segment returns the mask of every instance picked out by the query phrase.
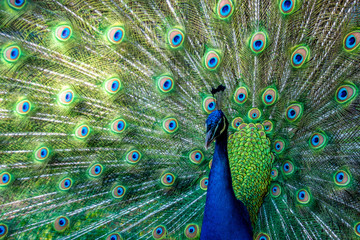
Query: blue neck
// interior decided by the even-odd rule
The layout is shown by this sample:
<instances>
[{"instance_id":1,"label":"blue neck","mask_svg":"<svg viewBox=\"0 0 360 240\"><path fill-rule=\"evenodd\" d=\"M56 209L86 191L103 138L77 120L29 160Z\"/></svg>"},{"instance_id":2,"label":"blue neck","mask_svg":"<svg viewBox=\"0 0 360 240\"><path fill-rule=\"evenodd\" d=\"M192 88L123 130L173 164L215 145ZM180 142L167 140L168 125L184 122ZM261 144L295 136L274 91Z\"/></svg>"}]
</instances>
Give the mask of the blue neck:
<instances>
[{"instance_id":1,"label":"blue neck","mask_svg":"<svg viewBox=\"0 0 360 240\"><path fill-rule=\"evenodd\" d=\"M212 163L207 190L207 194L204 217L201 232L201 240L240 239L252 239L252 229L248 211L242 202L236 199L233 190L227 150L227 136L226 133L218 137L216 141L215 150Z\"/></svg>"}]
</instances>

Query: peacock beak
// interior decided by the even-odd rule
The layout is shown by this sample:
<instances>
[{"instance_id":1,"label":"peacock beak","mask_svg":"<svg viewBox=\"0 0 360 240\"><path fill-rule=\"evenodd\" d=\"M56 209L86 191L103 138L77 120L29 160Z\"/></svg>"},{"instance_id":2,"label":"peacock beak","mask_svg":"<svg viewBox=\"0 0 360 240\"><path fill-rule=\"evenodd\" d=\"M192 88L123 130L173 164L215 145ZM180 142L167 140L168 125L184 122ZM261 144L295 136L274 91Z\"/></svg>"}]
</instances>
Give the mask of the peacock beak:
<instances>
[{"instance_id":1,"label":"peacock beak","mask_svg":"<svg viewBox=\"0 0 360 240\"><path fill-rule=\"evenodd\" d=\"M215 130L211 128L211 130L210 128L208 132L207 130L205 141L205 149L208 150L208 147L209 149L211 143L215 140L215 132L216 128Z\"/></svg>"}]
</instances>

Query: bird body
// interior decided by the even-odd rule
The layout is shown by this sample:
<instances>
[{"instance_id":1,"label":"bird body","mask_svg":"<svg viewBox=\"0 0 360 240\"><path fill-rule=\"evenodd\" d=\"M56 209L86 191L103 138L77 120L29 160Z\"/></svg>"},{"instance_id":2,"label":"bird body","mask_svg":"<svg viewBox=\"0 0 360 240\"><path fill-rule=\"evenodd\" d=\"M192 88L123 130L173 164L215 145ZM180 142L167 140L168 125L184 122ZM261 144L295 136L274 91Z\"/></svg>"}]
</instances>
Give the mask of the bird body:
<instances>
[{"instance_id":1,"label":"bird body","mask_svg":"<svg viewBox=\"0 0 360 240\"><path fill-rule=\"evenodd\" d=\"M358 0L103 0L5 0L0 3L0 239L170 239L253 238L258 240L279 239L358 239L360 235L359 135L360 37L360 9ZM204 135L204 121L209 131ZM204 149L204 137L208 143Z\"/></svg>"},{"instance_id":2,"label":"bird body","mask_svg":"<svg viewBox=\"0 0 360 240\"><path fill-rule=\"evenodd\" d=\"M202 226L201 239L247 239L252 239L252 230L250 216L244 204L236 198L234 193L229 163L227 147L227 127L226 125L224 132L217 138L210 172L207 195ZM215 112L211 114L216 114Z\"/></svg>"}]
</instances>

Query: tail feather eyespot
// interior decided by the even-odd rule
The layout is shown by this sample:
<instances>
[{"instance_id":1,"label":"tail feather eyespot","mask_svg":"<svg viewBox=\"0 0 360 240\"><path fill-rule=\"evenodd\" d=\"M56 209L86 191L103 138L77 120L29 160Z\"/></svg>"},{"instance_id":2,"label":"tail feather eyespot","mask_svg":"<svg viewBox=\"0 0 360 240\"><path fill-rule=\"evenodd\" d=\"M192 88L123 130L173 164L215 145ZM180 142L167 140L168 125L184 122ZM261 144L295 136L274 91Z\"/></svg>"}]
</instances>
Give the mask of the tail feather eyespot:
<instances>
[{"instance_id":1,"label":"tail feather eyespot","mask_svg":"<svg viewBox=\"0 0 360 240\"><path fill-rule=\"evenodd\" d=\"M203 190L207 190L208 185L209 181L208 177L205 177L201 179L200 182L200 188Z\"/></svg>"},{"instance_id":2,"label":"tail feather eyespot","mask_svg":"<svg viewBox=\"0 0 360 240\"><path fill-rule=\"evenodd\" d=\"M5 187L9 185L12 181L12 175L8 172L4 172L0 173L0 187Z\"/></svg>"},{"instance_id":3,"label":"tail feather eyespot","mask_svg":"<svg viewBox=\"0 0 360 240\"><path fill-rule=\"evenodd\" d=\"M115 186L112 190L112 196L115 198L120 198L124 197L125 193L126 193L126 189L125 187L121 185L119 185Z\"/></svg>"},{"instance_id":4,"label":"tail feather eyespot","mask_svg":"<svg viewBox=\"0 0 360 240\"><path fill-rule=\"evenodd\" d=\"M358 90L354 84L348 83L350 84L345 84L340 86L336 91L335 96L336 101L341 104L349 103L350 102L355 99L355 98L358 94Z\"/></svg>"},{"instance_id":5,"label":"tail feather eyespot","mask_svg":"<svg viewBox=\"0 0 360 240\"><path fill-rule=\"evenodd\" d=\"M27 1L25 0L9 0L7 1L9 6L14 9L17 10L18 10L22 9L25 5Z\"/></svg>"},{"instance_id":6,"label":"tail feather eyespot","mask_svg":"<svg viewBox=\"0 0 360 240\"><path fill-rule=\"evenodd\" d=\"M21 115L25 115L29 113L30 113L30 111L32 107L32 105L30 101L26 100L21 100L21 101L17 103L16 108L16 112Z\"/></svg>"},{"instance_id":7,"label":"tail feather eyespot","mask_svg":"<svg viewBox=\"0 0 360 240\"><path fill-rule=\"evenodd\" d=\"M90 132L90 127L85 124L84 124L80 125L80 126L76 128L75 132L75 136L79 139L84 139L89 136Z\"/></svg>"},{"instance_id":8,"label":"tail feather eyespot","mask_svg":"<svg viewBox=\"0 0 360 240\"><path fill-rule=\"evenodd\" d=\"M168 34L168 41L171 47L171 48L176 49L180 48L183 44L185 39L184 33L181 30L177 29L172 29Z\"/></svg>"},{"instance_id":9,"label":"tail feather eyespot","mask_svg":"<svg viewBox=\"0 0 360 240\"><path fill-rule=\"evenodd\" d=\"M230 18L233 13L234 10L234 6L232 0L220 0L217 5L217 14L220 19L226 19Z\"/></svg>"},{"instance_id":10,"label":"tail feather eyespot","mask_svg":"<svg viewBox=\"0 0 360 240\"><path fill-rule=\"evenodd\" d=\"M121 86L121 82L120 79L116 78L112 78L108 80L107 80L104 85L104 87L107 93L112 94L113 94L117 93L120 89L122 85Z\"/></svg>"},{"instance_id":11,"label":"tail feather eyespot","mask_svg":"<svg viewBox=\"0 0 360 240\"><path fill-rule=\"evenodd\" d=\"M261 116L261 111L257 108L252 108L248 113L248 117L253 120L258 120Z\"/></svg>"},{"instance_id":12,"label":"tail feather eyespot","mask_svg":"<svg viewBox=\"0 0 360 240\"><path fill-rule=\"evenodd\" d=\"M172 77L168 76L161 76L158 80L158 88L159 88L161 92L166 93L171 92L174 88L174 81Z\"/></svg>"},{"instance_id":13,"label":"tail feather eyespot","mask_svg":"<svg viewBox=\"0 0 360 240\"><path fill-rule=\"evenodd\" d=\"M123 27L113 27L109 29L107 33L107 38L111 43L116 44L120 44L124 39L125 35L125 31Z\"/></svg>"},{"instance_id":14,"label":"tail feather eyespot","mask_svg":"<svg viewBox=\"0 0 360 240\"><path fill-rule=\"evenodd\" d=\"M21 54L21 50L19 46L13 45L14 46L10 46L4 49L3 54L4 58L7 62L12 63L16 62L20 58Z\"/></svg>"},{"instance_id":15,"label":"tail feather eyespot","mask_svg":"<svg viewBox=\"0 0 360 240\"><path fill-rule=\"evenodd\" d=\"M160 225L158 226L153 229L153 233L152 234L154 239L162 239L166 236L167 232L166 228L164 227L166 226Z\"/></svg>"},{"instance_id":16,"label":"tail feather eyespot","mask_svg":"<svg viewBox=\"0 0 360 240\"><path fill-rule=\"evenodd\" d=\"M246 102L248 98L248 92L246 88L247 87L240 87L235 91L234 98L235 102L239 104L242 104Z\"/></svg>"},{"instance_id":17,"label":"tail feather eyespot","mask_svg":"<svg viewBox=\"0 0 360 240\"><path fill-rule=\"evenodd\" d=\"M279 4L280 9L281 13L285 15L289 15L293 13L295 9L295 6L297 1L295 0L281 0Z\"/></svg>"},{"instance_id":18,"label":"tail feather eyespot","mask_svg":"<svg viewBox=\"0 0 360 240\"><path fill-rule=\"evenodd\" d=\"M142 154L137 150L133 150L129 152L128 152L126 156L127 163L128 162L132 164L135 164L139 162L142 156Z\"/></svg>"},{"instance_id":19,"label":"tail feather eyespot","mask_svg":"<svg viewBox=\"0 0 360 240\"><path fill-rule=\"evenodd\" d=\"M323 148L327 145L327 136L323 133L317 132L312 134L309 140L309 144L311 148L315 150L319 150Z\"/></svg>"},{"instance_id":20,"label":"tail feather eyespot","mask_svg":"<svg viewBox=\"0 0 360 240\"><path fill-rule=\"evenodd\" d=\"M50 151L48 150L50 149L44 146L42 147L41 147L36 150L35 149L34 155L36 160L38 161L42 161L46 160L49 156Z\"/></svg>"},{"instance_id":21,"label":"tail feather eyespot","mask_svg":"<svg viewBox=\"0 0 360 240\"><path fill-rule=\"evenodd\" d=\"M199 164L203 161L204 157L204 153L203 155L202 151L198 150L196 150L192 151L189 155L189 158L192 163Z\"/></svg>"},{"instance_id":22,"label":"tail feather eyespot","mask_svg":"<svg viewBox=\"0 0 360 240\"><path fill-rule=\"evenodd\" d=\"M308 60L309 58L310 52L309 48L304 46L299 46L301 47L296 48L293 52L291 56L291 63L294 68L299 68L303 66Z\"/></svg>"},{"instance_id":23,"label":"tail feather eyespot","mask_svg":"<svg viewBox=\"0 0 360 240\"><path fill-rule=\"evenodd\" d=\"M267 45L267 37L265 33L263 32L258 32L252 35L250 42L250 48L254 53L258 54L264 51Z\"/></svg>"},{"instance_id":24,"label":"tail feather eyespot","mask_svg":"<svg viewBox=\"0 0 360 240\"><path fill-rule=\"evenodd\" d=\"M308 191L304 189L301 189L296 192L297 201L302 204L306 204L310 202L311 198L311 197Z\"/></svg>"},{"instance_id":25,"label":"tail feather eyespot","mask_svg":"<svg viewBox=\"0 0 360 240\"><path fill-rule=\"evenodd\" d=\"M279 154L283 152L285 148L285 142L282 140L275 140L274 145L274 151Z\"/></svg>"},{"instance_id":26,"label":"tail feather eyespot","mask_svg":"<svg viewBox=\"0 0 360 240\"><path fill-rule=\"evenodd\" d=\"M8 231L8 226L4 224L0 223L0 239L1 239L7 235Z\"/></svg>"},{"instance_id":27,"label":"tail feather eyespot","mask_svg":"<svg viewBox=\"0 0 360 240\"><path fill-rule=\"evenodd\" d=\"M168 173L164 174L161 178L161 183L165 186L171 186L173 185L175 181L175 177L174 174L170 173Z\"/></svg>"},{"instance_id":28,"label":"tail feather eyespot","mask_svg":"<svg viewBox=\"0 0 360 240\"><path fill-rule=\"evenodd\" d=\"M61 232L65 231L68 227L70 225L70 221L67 217L63 216L59 216L61 217L56 218L54 222L54 227L56 231Z\"/></svg>"},{"instance_id":29,"label":"tail feather eyespot","mask_svg":"<svg viewBox=\"0 0 360 240\"><path fill-rule=\"evenodd\" d=\"M120 133L124 132L127 126L127 124L125 120L123 119L117 119L113 121L110 126L111 126L111 131L115 133Z\"/></svg>"},{"instance_id":30,"label":"tail feather eyespot","mask_svg":"<svg viewBox=\"0 0 360 240\"><path fill-rule=\"evenodd\" d=\"M102 174L103 170L103 166L101 164L97 163L95 164L94 164L90 167L88 171L90 176L94 178L96 178L100 176Z\"/></svg>"},{"instance_id":31,"label":"tail feather eyespot","mask_svg":"<svg viewBox=\"0 0 360 240\"><path fill-rule=\"evenodd\" d=\"M60 181L59 186L60 190L64 191L68 191L72 186L73 184L73 180L71 178L67 177L65 178L64 178Z\"/></svg>"},{"instance_id":32,"label":"tail feather eyespot","mask_svg":"<svg viewBox=\"0 0 360 240\"><path fill-rule=\"evenodd\" d=\"M177 119L173 118L168 118L163 121L163 130L167 133L171 133L169 134L176 132L178 130L179 126Z\"/></svg>"},{"instance_id":33,"label":"tail feather eyespot","mask_svg":"<svg viewBox=\"0 0 360 240\"><path fill-rule=\"evenodd\" d=\"M219 66L221 61L221 57L220 56L217 52L212 50L206 53L204 59L204 63L206 68L211 71L216 70Z\"/></svg>"},{"instance_id":34,"label":"tail feather eyespot","mask_svg":"<svg viewBox=\"0 0 360 240\"><path fill-rule=\"evenodd\" d=\"M112 233L107 236L106 240L121 240L123 239L120 234L121 233L116 232L114 233Z\"/></svg>"},{"instance_id":35,"label":"tail feather eyespot","mask_svg":"<svg viewBox=\"0 0 360 240\"><path fill-rule=\"evenodd\" d=\"M256 240L270 240L269 234L268 236L266 233L259 233L256 238Z\"/></svg>"},{"instance_id":36,"label":"tail feather eyespot","mask_svg":"<svg viewBox=\"0 0 360 240\"><path fill-rule=\"evenodd\" d=\"M262 96L262 100L263 102L266 106L270 106L274 104L277 100L278 96L276 89L272 88L269 88L265 90Z\"/></svg>"},{"instance_id":37,"label":"tail feather eyespot","mask_svg":"<svg viewBox=\"0 0 360 240\"><path fill-rule=\"evenodd\" d=\"M280 196L281 194L281 187L277 184L273 184L270 188L270 193L272 197L276 198Z\"/></svg>"},{"instance_id":38,"label":"tail feather eyespot","mask_svg":"<svg viewBox=\"0 0 360 240\"><path fill-rule=\"evenodd\" d=\"M303 108L301 104L295 103L296 104L291 104L291 105L287 107L286 112L286 120L289 122L294 122L298 121L301 117L303 113Z\"/></svg>"},{"instance_id":39,"label":"tail feather eyespot","mask_svg":"<svg viewBox=\"0 0 360 240\"><path fill-rule=\"evenodd\" d=\"M334 181L337 186L344 187L348 185L349 185L351 178L349 174L345 171L344 170L340 170L335 173L333 179L334 177Z\"/></svg>"},{"instance_id":40,"label":"tail feather eyespot","mask_svg":"<svg viewBox=\"0 0 360 240\"><path fill-rule=\"evenodd\" d=\"M185 228L184 232L186 237L189 239L193 239L199 237L200 234L199 227L197 224L188 224Z\"/></svg>"},{"instance_id":41,"label":"tail feather eyespot","mask_svg":"<svg viewBox=\"0 0 360 240\"><path fill-rule=\"evenodd\" d=\"M351 32L347 34L344 38L343 45L345 49L347 52L351 52L358 48L360 45L360 30L356 30L356 31Z\"/></svg>"}]
</instances>

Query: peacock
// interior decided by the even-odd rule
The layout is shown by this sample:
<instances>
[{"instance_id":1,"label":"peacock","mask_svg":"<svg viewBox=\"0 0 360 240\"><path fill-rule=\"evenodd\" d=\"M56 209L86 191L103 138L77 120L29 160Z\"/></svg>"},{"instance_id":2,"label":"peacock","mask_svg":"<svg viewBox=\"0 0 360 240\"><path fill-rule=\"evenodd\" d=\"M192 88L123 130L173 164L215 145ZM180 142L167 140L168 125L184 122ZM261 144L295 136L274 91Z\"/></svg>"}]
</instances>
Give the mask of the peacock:
<instances>
[{"instance_id":1,"label":"peacock","mask_svg":"<svg viewBox=\"0 0 360 240\"><path fill-rule=\"evenodd\" d=\"M261 240L292 239L360 239L360 45L360 2L354 0L1 0L0 6L0 239L190 239L213 240L252 239Z\"/></svg>"}]
</instances>

